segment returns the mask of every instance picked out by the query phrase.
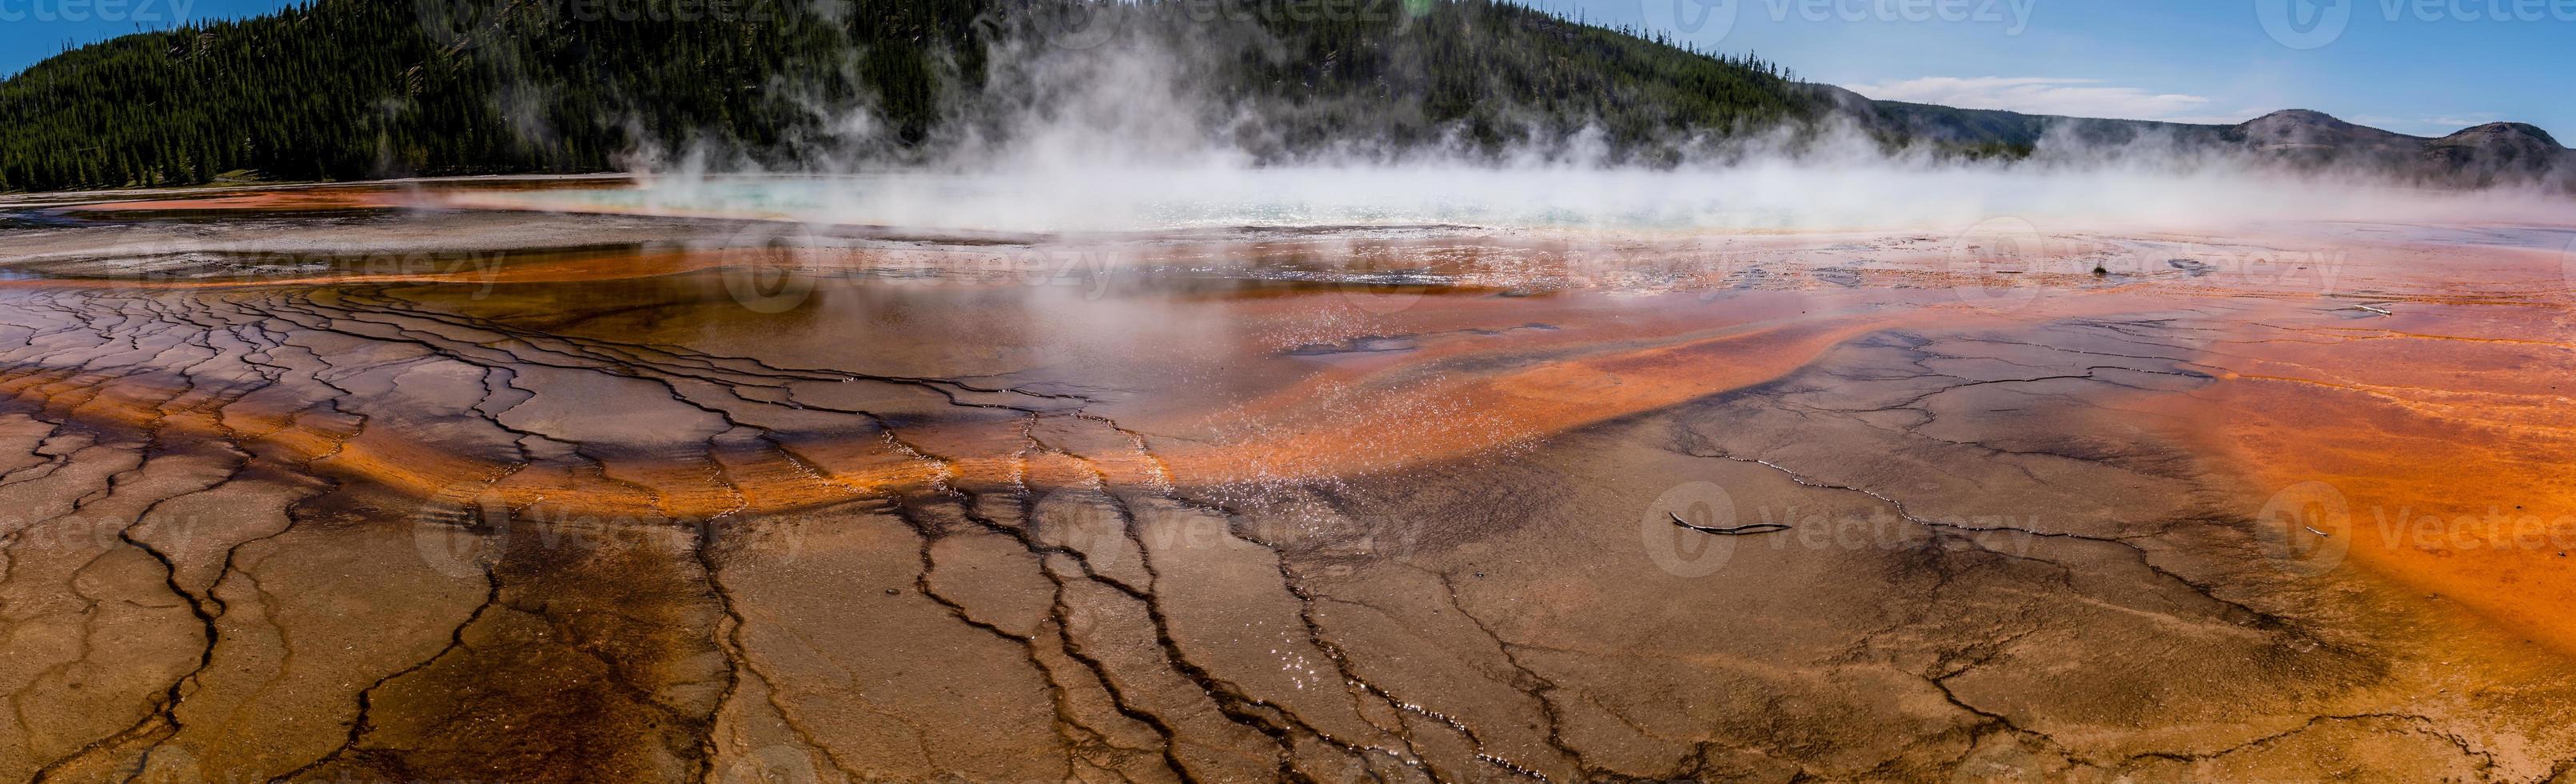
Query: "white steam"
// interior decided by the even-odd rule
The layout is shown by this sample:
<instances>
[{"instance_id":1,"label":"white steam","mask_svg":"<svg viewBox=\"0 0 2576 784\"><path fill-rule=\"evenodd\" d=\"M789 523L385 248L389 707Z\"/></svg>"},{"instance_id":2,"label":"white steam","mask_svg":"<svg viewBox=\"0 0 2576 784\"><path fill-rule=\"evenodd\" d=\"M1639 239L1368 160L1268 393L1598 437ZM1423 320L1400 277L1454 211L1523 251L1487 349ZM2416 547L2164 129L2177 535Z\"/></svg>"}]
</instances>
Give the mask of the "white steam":
<instances>
[{"instance_id":1,"label":"white steam","mask_svg":"<svg viewBox=\"0 0 2576 784\"><path fill-rule=\"evenodd\" d=\"M1039 42L994 46L983 79L988 88L971 99L953 97L932 153L887 146L870 108L812 106L830 135L799 144L808 153L787 172L704 148L638 154L640 190L619 193L565 193L532 197L647 212L789 219L812 223L1020 233L1144 232L1250 226L1462 225L1490 229L1717 232L1888 229L1954 230L2002 215L2069 229L2218 230L2254 222L2331 221L2576 224L2576 202L2535 187L2461 191L2411 187L2365 171L2289 171L2240 153L2219 152L2152 137L2107 147L2052 133L2026 161L1981 162L1914 149L1890 149L1846 124L1675 140L1679 162L1650 167L1621 165L1593 132L1493 152L1453 142L1394 148L1361 137L1284 160L1247 149L1267 140L1257 113L1215 97L1203 84L1204 63L1262 40L1143 40L1131 35L1092 49L1066 49Z\"/></svg>"}]
</instances>

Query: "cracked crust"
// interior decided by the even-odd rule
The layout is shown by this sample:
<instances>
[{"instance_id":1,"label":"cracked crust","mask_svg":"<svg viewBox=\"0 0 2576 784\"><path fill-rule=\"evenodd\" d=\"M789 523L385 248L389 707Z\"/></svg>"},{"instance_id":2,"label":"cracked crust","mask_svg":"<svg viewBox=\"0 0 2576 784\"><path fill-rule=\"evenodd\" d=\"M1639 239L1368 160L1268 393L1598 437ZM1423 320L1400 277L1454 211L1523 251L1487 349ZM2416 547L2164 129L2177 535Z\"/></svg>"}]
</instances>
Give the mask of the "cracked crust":
<instances>
[{"instance_id":1,"label":"cracked crust","mask_svg":"<svg viewBox=\"0 0 2576 784\"><path fill-rule=\"evenodd\" d=\"M0 285L0 509L1 780L1386 781L2430 779L2563 782L2576 766L2567 626L2353 525L2350 568L2285 570L2256 509L2302 471L2344 477L2358 501L2484 485L2398 458L2316 450L2334 430L2281 431L2305 408L2355 418L2390 440L2512 432L2532 454L2567 456L2564 423L2513 375L2564 364L2563 307L2408 275L2403 248L2351 275L2419 295L2387 324L2357 325L2278 286L2187 271L2097 282L2006 312L1957 305L1918 239L1771 240L1776 270L1723 270L1656 292L1353 294L1306 283L1171 276L1100 303L1048 289L823 279L812 300L785 313L754 313L725 299L724 262L687 250L584 247L515 258L481 283L437 276L119 282L79 262L80 237L47 237L47 277ZM1737 521L1789 529L1714 538L1656 517L1655 498L1696 481L1719 486ZM2549 553L2470 553L2533 592L2566 573ZM1711 568L1692 577L1657 567L1657 547ZM1498 247L1520 269L1546 269L1546 249ZM1347 308L1352 297L1419 296L1402 308ZM831 257L864 271L881 246Z\"/></svg>"}]
</instances>

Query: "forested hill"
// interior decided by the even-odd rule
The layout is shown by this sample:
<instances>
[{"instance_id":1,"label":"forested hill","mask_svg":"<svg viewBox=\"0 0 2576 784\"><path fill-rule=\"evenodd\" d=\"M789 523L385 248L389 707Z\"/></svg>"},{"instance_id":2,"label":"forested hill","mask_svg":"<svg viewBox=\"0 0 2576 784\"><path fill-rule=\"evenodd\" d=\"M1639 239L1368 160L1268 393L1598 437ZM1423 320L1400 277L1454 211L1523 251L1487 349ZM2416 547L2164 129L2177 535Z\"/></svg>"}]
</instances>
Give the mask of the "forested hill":
<instances>
[{"instance_id":1,"label":"forested hill","mask_svg":"<svg viewBox=\"0 0 2576 784\"><path fill-rule=\"evenodd\" d=\"M1754 59L1711 55L1486 0L500 0L319 0L269 16L132 35L69 51L0 82L0 191L189 184L243 169L269 179L342 179L410 175L608 170L634 149L700 143L783 167L820 151L922 157L963 140L1006 135L1006 107L1024 107L1042 65L1136 49L1178 56L1175 79L1236 120L1225 141L1264 156L1291 156L1360 140L1389 149L1434 142L1486 150L1594 126L1617 156L1655 155L1657 140L1767 128L1829 112L1829 98ZM852 138L852 116L867 117L865 138Z\"/></svg>"},{"instance_id":2,"label":"forested hill","mask_svg":"<svg viewBox=\"0 0 2576 784\"><path fill-rule=\"evenodd\" d=\"M0 82L0 191L195 184L239 172L271 180L331 180L420 175L605 171L629 167L636 153L706 150L767 169L936 161L974 163L1037 131L1081 129L1135 151L1219 147L1272 163L1322 155L1503 154L1583 149L1607 162L1652 165L1723 149L1723 140L1787 128L1793 144L1821 126L1853 128L1880 143L2018 160L2055 143L2080 160L2211 152L2225 164L2362 172L2431 185L2466 187L2536 183L2576 192L2576 155L2533 126L2499 122L2436 138L2397 135L2310 112L2286 111L2230 126L2053 117L1878 101L1795 76L1751 57L1698 52L1626 31L1594 27L1498 0L315 0L269 16L132 35L68 51Z\"/></svg>"}]
</instances>

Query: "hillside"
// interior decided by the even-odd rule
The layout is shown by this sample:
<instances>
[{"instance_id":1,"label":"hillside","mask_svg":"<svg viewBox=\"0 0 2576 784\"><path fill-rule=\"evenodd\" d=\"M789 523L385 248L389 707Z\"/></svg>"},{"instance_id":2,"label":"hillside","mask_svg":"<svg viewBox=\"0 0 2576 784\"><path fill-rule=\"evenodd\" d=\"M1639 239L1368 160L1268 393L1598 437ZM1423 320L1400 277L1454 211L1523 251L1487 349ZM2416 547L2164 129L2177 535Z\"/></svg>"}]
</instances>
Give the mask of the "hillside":
<instances>
[{"instance_id":1,"label":"hillside","mask_svg":"<svg viewBox=\"0 0 2576 784\"><path fill-rule=\"evenodd\" d=\"M608 20L565 17L576 4L468 0L455 4L319 0L269 17L118 38L53 57L0 84L0 190L195 183L238 168L281 179L342 179L393 175L610 170L638 146L702 142L775 166L823 153L929 157L972 139L988 140L1043 98L1058 62L1150 51L1190 57L1167 81L1189 86L1201 108L1255 118L1236 127L1237 143L1259 154L1285 157L1358 139L1395 147L1442 141L1487 149L1596 124L1619 150L1687 130L1765 126L1817 116L1820 107L1772 65L1700 53L1487 0L1352 4L1355 18L1292 22L1308 14L1208 14L1206 4L1168 0L1092 3L1081 0L879 0L848 7L804 0L735 0L722 20L698 18L703 0L643 0L648 10ZM851 137L852 116L864 116L865 139Z\"/></svg>"},{"instance_id":2,"label":"hillside","mask_svg":"<svg viewBox=\"0 0 2576 784\"><path fill-rule=\"evenodd\" d=\"M273 180L323 180L415 175L618 170L638 151L709 149L759 167L973 160L1030 131L1032 118L1097 126L1122 139L1164 133L1227 145L1269 162L1321 155L1387 156L1432 147L1469 154L1568 148L1586 131L1610 162L1665 163L1729 138L1846 119L1881 143L1979 157L2026 158L2048 141L2085 147L2234 152L2298 168L2349 167L2433 183L2466 185L2576 178L2568 150L2532 126L2497 122L2434 140L2352 125L2315 112L2284 111L2232 127L2058 117L1871 100L1845 89L1805 83L1761 60L1702 52L1493 0L1355 0L1325 14L1295 3L1212 6L1199 0L980 0L632 0L610 19L566 15L591 5L500 0L417 3L319 0L269 16L123 37L69 51L0 82L0 191L194 184L237 170ZM1136 128L1141 118L1182 128Z\"/></svg>"},{"instance_id":3,"label":"hillside","mask_svg":"<svg viewBox=\"0 0 2576 784\"><path fill-rule=\"evenodd\" d=\"M2167 151L2241 153L2249 160L2308 170L2336 169L2370 173L2438 185L2462 187L2538 182L2565 188L2576 183L2576 155L2540 128L2520 123L2490 123L2438 138L2417 137L2355 124L2310 110L2283 110L2234 125L2194 124L2035 115L1877 100L1863 123L1887 135L1962 146L1997 146L2026 155L2051 135L2096 152L2132 146L2162 154Z\"/></svg>"}]
</instances>

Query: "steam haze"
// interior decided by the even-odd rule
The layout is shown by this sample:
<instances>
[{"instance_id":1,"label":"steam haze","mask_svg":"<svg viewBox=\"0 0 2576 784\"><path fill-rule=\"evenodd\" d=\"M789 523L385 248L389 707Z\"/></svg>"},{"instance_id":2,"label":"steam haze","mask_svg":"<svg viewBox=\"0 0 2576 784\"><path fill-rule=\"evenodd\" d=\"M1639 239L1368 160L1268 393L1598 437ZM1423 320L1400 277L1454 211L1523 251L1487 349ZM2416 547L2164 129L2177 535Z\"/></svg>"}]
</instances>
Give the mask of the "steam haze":
<instances>
[{"instance_id":1,"label":"steam haze","mask_svg":"<svg viewBox=\"0 0 2576 784\"><path fill-rule=\"evenodd\" d=\"M1209 76L1246 60L1278 65L1292 48L1258 25L1224 20L1156 27L1114 8L1076 19L1019 16L996 24L977 74L944 57L943 84L981 84L982 90L944 89L936 134L923 144L901 144L873 104L798 100L826 132L796 140L792 157L767 159L711 142L643 145L628 156L642 189L633 207L681 213L740 208L746 187L769 191L765 216L822 223L1047 233L1222 227L1448 224L1500 228L1717 231L1877 229L1953 230L1999 215L2057 227L2188 230L2282 220L2552 222L2576 218L2576 203L2538 181L2473 188L2433 187L2364 166L2289 166L2276 159L2202 145L2152 130L2111 143L2059 122L2020 159L1975 156L1916 140L1893 140L1839 113L1763 127L1695 128L1646 139L1617 140L1597 121L1553 122L1540 111L1506 105L1497 114L1518 119L1495 143L1453 123L1419 139L1371 131L1422 115L1419 99L1397 93L1387 106L1357 107L1345 99L1222 95ZM771 92L806 97L827 92L789 83ZM746 181L736 175L798 175L794 181ZM1316 126L1347 129L1319 140Z\"/></svg>"}]
</instances>

